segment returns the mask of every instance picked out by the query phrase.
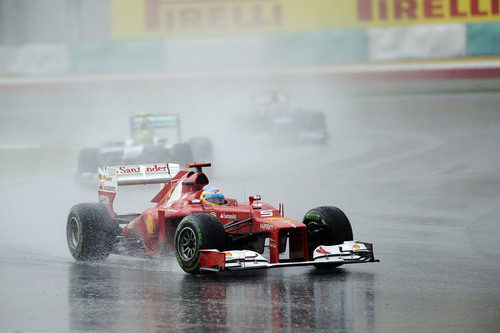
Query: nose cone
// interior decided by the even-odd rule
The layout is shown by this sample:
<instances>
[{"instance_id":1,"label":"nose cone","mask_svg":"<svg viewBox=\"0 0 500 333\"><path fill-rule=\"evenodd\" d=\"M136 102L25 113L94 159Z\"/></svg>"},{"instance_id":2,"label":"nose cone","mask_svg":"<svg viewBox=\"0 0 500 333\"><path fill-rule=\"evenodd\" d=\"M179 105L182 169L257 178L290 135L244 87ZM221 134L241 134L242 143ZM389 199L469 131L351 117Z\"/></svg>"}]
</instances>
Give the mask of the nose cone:
<instances>
[{"instance_id":1,"label":"nose cone","mask_svg":"<svg viewBox=\"0 0 500 333\"><path fill-rule=\"evenodd\" d=\"M260 218L255 221L257 225L257 229L262 232L270 232L277 231L283 229L297 229L306 228L306 226L301 222L296 221L291 219L278 217L272 217L268 218Z\"/></svg>"}]
</instances>

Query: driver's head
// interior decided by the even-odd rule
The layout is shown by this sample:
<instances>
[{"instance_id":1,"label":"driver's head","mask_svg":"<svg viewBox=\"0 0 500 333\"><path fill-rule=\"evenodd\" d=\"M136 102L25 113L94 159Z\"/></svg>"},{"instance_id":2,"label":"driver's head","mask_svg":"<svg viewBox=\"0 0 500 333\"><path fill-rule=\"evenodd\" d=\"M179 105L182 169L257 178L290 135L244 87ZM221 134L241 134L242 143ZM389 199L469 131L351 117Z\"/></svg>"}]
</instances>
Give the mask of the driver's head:
<instances>
[{"instance_id":1,"label":"driver's head","mask_svg":"<svg viewBox=\"0 0 500 333\"><path fill-rule=\"evenodd\" d=\"M143 131L152 131L153 129L153 127L152 122L147 118L145 116L140 125L140 130Z\"/></svg>"},{"instance_id":2,"label":"driver's head","mask_svg":"<svg viewBox=\"0 0 500 333\"><path fill-rule=\"evenodd\" d=\"M219 206L225 203L225 199L224 196L219 188L215 187L209 187L204 189L200 197L201 200L205 203L209 204L213 206Z\"/></svg>"}]
</instances>

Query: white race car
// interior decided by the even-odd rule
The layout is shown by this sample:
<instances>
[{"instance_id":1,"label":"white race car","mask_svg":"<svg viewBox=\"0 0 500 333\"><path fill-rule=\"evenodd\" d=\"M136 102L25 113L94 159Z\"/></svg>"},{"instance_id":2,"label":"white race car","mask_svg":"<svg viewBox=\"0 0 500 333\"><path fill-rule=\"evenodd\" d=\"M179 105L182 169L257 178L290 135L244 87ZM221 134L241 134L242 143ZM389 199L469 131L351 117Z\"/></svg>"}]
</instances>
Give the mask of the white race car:
<instances>
[{"instance_id":1,"label":"white race car","mask_svg":"<svg viewBox=\"0 0 500 333\"><path fill-rule=\"evenodd\" d=\"M213 160L213 146L209 137L195 137L186 142L182 141L179 116L175 114L167 114L155 115L147 113L132 115L130 122L131 138L123 141L104 143L100 148L82 148L79 154L78 165L78 175L81 180L94 183L97 178L97 168L109 165L134 164L153 163L160 161L174 160L185 163L195 160ZM159 129L174 130L176 133L161 133L166 135L161 136L157 133ZM173 134L167 138L167 134Z\"/></svg>"}]
</instances>

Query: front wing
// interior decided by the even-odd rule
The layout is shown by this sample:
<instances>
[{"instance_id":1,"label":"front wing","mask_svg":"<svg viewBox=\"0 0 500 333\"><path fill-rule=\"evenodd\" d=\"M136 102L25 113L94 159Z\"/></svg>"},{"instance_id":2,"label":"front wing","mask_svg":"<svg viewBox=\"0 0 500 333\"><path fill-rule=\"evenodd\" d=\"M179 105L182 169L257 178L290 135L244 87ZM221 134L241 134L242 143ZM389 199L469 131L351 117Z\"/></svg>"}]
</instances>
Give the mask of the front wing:
<instances>
[{"instance_id":1,"label":"front wing","mask_svg":"<svg viewBox=\"0 0 500 333\"><path fill-rule=\"evenodd\" d=\"M200 265L200 270L214 272L229 270L235 271L240 270L263 269L278 267L316 265L339 266L344 264L378 262L380 261L374 258L373 249L373 245L369 243L354 241L347 241L342 244L336 245L322 245L317 247L314 251L312 261L297 261L291 262L271 263L263 256L256 252L248 250L221 251L215 250L201 250Z\"/></svg>"}]
</instances>

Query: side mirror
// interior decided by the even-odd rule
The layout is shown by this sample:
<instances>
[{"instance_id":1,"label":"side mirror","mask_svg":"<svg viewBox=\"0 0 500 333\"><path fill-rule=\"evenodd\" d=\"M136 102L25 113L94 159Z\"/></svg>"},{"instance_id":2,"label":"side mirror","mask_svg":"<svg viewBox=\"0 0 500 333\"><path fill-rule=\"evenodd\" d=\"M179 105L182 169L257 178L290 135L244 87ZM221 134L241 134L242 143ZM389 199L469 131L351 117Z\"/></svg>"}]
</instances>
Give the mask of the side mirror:
<instances>
[{"instance_id":1,"label":"side mirror","mask_svg":"<svg viewBox=\"0 0 500 333\"><path fill-rule=\"evenodd\" d=\"M259 195L253 195L255 196L250 196L249 199L250 204L252 205L254 201L258 201L261 200L261 196Z\"/></svg>"}]
</instances>

